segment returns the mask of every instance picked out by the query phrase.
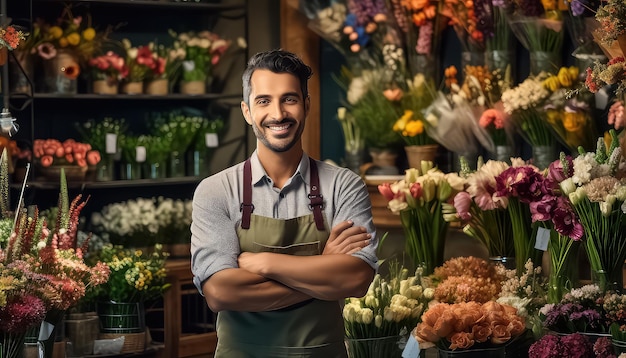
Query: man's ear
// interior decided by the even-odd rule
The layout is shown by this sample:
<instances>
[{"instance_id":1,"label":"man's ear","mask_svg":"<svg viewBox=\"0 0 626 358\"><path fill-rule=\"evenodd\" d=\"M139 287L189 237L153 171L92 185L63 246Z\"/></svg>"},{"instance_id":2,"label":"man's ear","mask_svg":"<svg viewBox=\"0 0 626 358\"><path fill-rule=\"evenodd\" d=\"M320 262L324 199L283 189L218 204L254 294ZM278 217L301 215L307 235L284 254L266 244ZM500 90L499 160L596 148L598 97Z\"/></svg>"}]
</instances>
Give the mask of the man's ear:
<instances>
[{"instance_id":1,"label":"man's ear","mask_svg":"<svg viewBox=\"0 0 626 358\"><path fill-rule=\"evenodd\" d=\"M241 103L241 108L244 118L249 125L252 125L252 121L251 119L249 106L243 101Z\"/></svg>"}]
</instances>

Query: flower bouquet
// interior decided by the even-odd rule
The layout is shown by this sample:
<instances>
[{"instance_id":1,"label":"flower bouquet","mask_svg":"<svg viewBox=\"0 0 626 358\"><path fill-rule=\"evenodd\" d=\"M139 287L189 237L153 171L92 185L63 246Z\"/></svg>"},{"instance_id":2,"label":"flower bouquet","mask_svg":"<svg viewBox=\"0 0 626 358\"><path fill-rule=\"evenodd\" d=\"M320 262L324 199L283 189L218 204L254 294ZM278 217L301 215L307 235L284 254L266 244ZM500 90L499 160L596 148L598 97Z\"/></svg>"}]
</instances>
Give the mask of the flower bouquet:
<instances>
[{"instance_id":1,"label":"flower bouquet","mask_svg":"<svg viewBox=\"0 0 626 358\"><path fill-rule=\"evenodd\" d=\"M575 89L581 85L579 82L579 72L577 67L572 66L568 67L561 67L556 75L551 75L543 80L544 87L551 93L544 106L546 114L547 121L552 130L557 136L558 140L573 153L577 153L579 146L586 150L592 150L595 146L596 140L598 136L594 122L591 116L591 110L590 103L593 103L593 99L588 94L578 93L574 94Z\"/></svg>"},{"instance_id":2,"label":"flower bouquet","mask_svg":"<svg viewBox=\"0 0 626 358\"><path fill-rule=\"evenodd\" d=\"M222 38L217 34L209 31L202 31L198 33L192 32L188 32L177 34L171 30L170 33L175 39L173 46L174 51L184 53L182 57L182 74L180 78L181 93L196 94L205 93L207 86L209 86L212 79L214 67L220 62L221 57L230 46L230 42ZM189 88L190 84L195 82L203 84L196 89Z\"/></svg>"},{"instance_id":3,"label":"flower bouquet","mask_svg":"<svg viewBox=\"0 0 626 358\"><path fill-rule=\"evenodd\" d=\"M508 203L507 198L495 196L496 188L496 177L510 166L505 162L488 160L485 164L478 167L476 171L469 173L466 177L466 188L454 197L454 204L444 204L444 219L451 222L460 221L463 225L463 232L484 244L488 251L490 257L509 259L515 256L512 222L507 211Z\"/></svg>"},{"instance_id":4,"label":"flower bouquet","mask_svg":"<svg viewBox=\"0 0 626 358\"><path fill-rule=\"evenodd\" d=\"M561 65L561 55L564 37L563 24L561 12L558 8L557 1L551 0L526 0L517 2L518 5L513 12L509 14L507 18L513 32L522 45L530 52L530 71L531 75L538 75L542 72L555 73Z\"/></svg>"},{"instance_id":5,"label":"flower bouquet","mask_svg":"<svg viewBox=\"0 0 626 358\"><path fill-rule=\"evenodd\" d=\"M89 165L94 166L100 162L101 158L99 151L93 150L90 144L78 142L72 139L68 139L62 142L56 139L36 139L33 144L33 153L40 170L44 176L50 179L58 180L61 167L67 171L66 176L71 179L78 180L83 180Z\"/></svg>"},{"instance_id":6,"label":"flower bouquet","mask_svg":"<svg viewBox=\"0 0 626 358\"><path fill-rule=\"evenodd\" d=\"M478 16L481 10L477 8L475 1L470 2L454 0L455 1L445 1L441 13L445 16L449 18L449 22L453 28L461 44L462 49L461 56L462 67L468 66L480 66L484 65L485 55L485 36L479 29L479 20Z\"/></svg>"},{"instance_id":7,"label":"flower bouquet","mask_svg":"<svg viewBox=\"0 0 626 358\"><path fill-rule=\"evenodd\" d=\"M426 288L421 284L421 269L417 269L414 276L409 276L409 271L403 267L399 267L396 261L389 264L390 270L390 277L384 278L377 274L371 284L366 295L360 298L347 298L343 310L343 315L346 333L347 347L351 357L358 358L381 357L390 357L399 356L409 333L417 324L432 297L432 289Z\"/></svg>"},{"instance_id":8,"label":"flower bouquet","mask_svg":"<svg viewBox=\"0 0 626 358\"><path fill-rule=\"evenodd\" d=\"M17 29L13 26L9 25L4 27L0 27L0 50L5 48L12 51L16 49L20 43L22 41L26 39L26 35L25 33ZM5 59L6 62L6 56Z\"/></svg>"},{"instance_id":9,"label":"flower bouquet","mask_svg":"<svg viewBox=\"0 0 626 358\"><path fill-rule=\"evenodd\" d=\"M485 45L485 65L491 73L496 73L502 77L513 77L515 53L513 43L513 34L510 26L507 20L507 15L513 11L513 2L498 0L479 0L474 3L474 7L478 21L476 25L477 30L481 32Z\"/></svg>"},{"instance_id":10,"label":"flower bouquet","mask_svg":"<svg viewBox=\"0 0 626 358\"><path fill-rule=\"evenodd\" d=\"M93 83L93 89L94 93L109 94L117 94L119 82L124 79L125 69L125 59L112 51L108 51L105 55L98 56L90 59L88 64L91 68L91 72Z\"/></svg>"},{"instance_id":11,"label":"flower bouquet","mask_svg":"<svg viewBox=\"0 0 626 358\"><path fill-rule=\"evenodd\" d=\"M95 287L107 281L109 274L109 267L95 259L90 266L84 262L83 253L87 251L88 240L80 248L77 244L78 221L80 213L86 203L80 195L70 202L67 195L67 184L63 170L61 169L59 203L54 227L49 228L46 220L37 209L30 215L20 209L15 219L8 243L0 245L0 346L4 346L6 357L17 357L21 353L26 330L45 320L47 329L40 332L45 354L49 356L52 333L63 313L69 308L78 303L89 287ZM8 193L6 154L3 156L0 172L5 189L1 193ZM8 203L8 198L3 194L2 203ZM3 210L2 217L6 218L7 212Z\"/></svg>"},{"instance_id":12,"label":"flower bouquet","mask_svg":"<svg viewBox=\"0 0 626 358\"><path fill-rule=\"evenodd\" d=\"M168 160L171 152L170 145L170 140L172 139L162 137L155 135L142 135L138 137L138 145L144 147L146 156L144 168L144 176L151 179L158 179L167 177L167 170Z\"/></svg>"},{"instance_id":13,"label":"flower bouquet","mask_svg":"<svg viewBox=\"0 0 626 358\"><path fill-rule=\"evenodd\" d=\"M388 202L388 206L392 213L400 215L402 226L406 236L406 252L416 266L422 266L425 275L433 274L435 267L443 265L443 250L449 224L443 218L443 204L452 200L457 193L463 190L464 181L455 173L444 173L437 168L432 168L432 163L422 161L421 168L411 168L406 171L405 178L394 183L384 183L378 186L378 190Z\"/></svg>"},{"instance_id":14,"label":"flower bouquet","mask_svg":"<svg viewBox=\"0 0 626 358\"><path fill-rule=\"evenodd\" d=\"M504 279L504 267L499 264L495 264L478 257L458 257L447 260L441 267L435 268L435 272L429 277L433 282L434 288L434 298L436 302L447 303L474 302L483 303L494 300L500 292L502 283Z\"/></svg>"},{"instance_id":15,"label":"flower bouquet","mask_svg":"<svg viewBox=\"0 0 626 358\"><path fill-rule=\"evenodd\" d=\"M532 146L534 163L537 167L546 168L552 161L556 159L554 135L547 121L543 107L551 93L544 87L543 82L550 74L543 72L537 76L530 76L517 86L504 91L501 96L505 112L510 115L515 126L518 132L526 142Z\"/></svg>"},{"instance_id":16,"label":"flower bouquet","mask_svg":"<svg viewBox=\"0 0 626 358\"><path fill-rule=\"evenodd\" d=\"M361 134L361 130L359 126L357 126L355 118L348 112L346 107L339 107L337 110L337 119L340 124L344 140L344 161L346 166L356 173L361 174L361 166L364 161L365 144Z\"/></svg>"},{"instance_id":17,"label":"flower bouquet","mask_svg":"<svg viewBox=\"0 0 626 358\"><path fill-rule=\"evenodd\" d=\"M436 345L441 356L447 356L446 352L479 351L483 350L484 355L492 349L509 349L514 352L524 350L524 345L529 344L527 337L527 331L524 318L517 314L517 309L511 306L497 303L493 300L482 304L475 302L465 302L452 304L440 303L431 306L422 316L422 321L416 326L415 335L419 341L432 343ZM520 345L506 347L514 341Z\"/></svg>"},{"instance_id":18,"label":"flower bouquet","mask_svg":"<svg viewBox=\"0 0 626 358\"><path fill-rule=\"evenodd\" d=\"M622 178L626 165L617 142L616 132L611 131L613 139L609 148L605 146L603 139L599 137L596 152L582 153L573 160L573 171L572 176L562 181L560 185L564 195L567 195L584 229L586 250L592 270L592 277L604 291L611 289L622 290L622 268L626 255L626 241L619 239L626 234L625 210L626 192L626 187Z\"/></svg>"},{"instance_id":19,"label":"flower bouquet","mask_svg":"<svg viewBox=\"0 0 626 358\"><path fill-rule=\"evenodd\" d=\"M616 357L606 350L595 349L596 347L587 336L579 333L565 335L557 335L549 334L542 337L530 346L528 353L528 358L559 358L582 357L596 357L596 352L602 352L607 355L598 355L597 357ZM609 347L610 349L610 342L608 342Z\"/></svg>"},{"instance_id":20,"label":"flower bouquet","mask_svg":"<svg viewBox=\"0 0 626 358\"><path fill-rule=\"evenodd\" d=\"M609 328L610 322L607 318L603 306L605 293L597 284L590 284L572 290L564 295L562 299L556 303L550 303L541 308L539 316L544 327L549 330L554 332L567 334L579 332L590 333L607 333Z\"/></svg>"},{"instance_id":21,"label":"flower bouquet","mask_svg":"<svg viewBox=\"0 0 626 358\"><path fill-rule=\"evenodd\" d=\"M153 57L152 51L148 45L143 45L135 47L132 44L130 40L125 38L122 41L123 48L125 53L125 63L123 77L122 92L126 94L140 94L144 92L143 87L143 83L146 79L148 75L153 69L157 68L157 63Z\"/></svg>"}]
</instances>

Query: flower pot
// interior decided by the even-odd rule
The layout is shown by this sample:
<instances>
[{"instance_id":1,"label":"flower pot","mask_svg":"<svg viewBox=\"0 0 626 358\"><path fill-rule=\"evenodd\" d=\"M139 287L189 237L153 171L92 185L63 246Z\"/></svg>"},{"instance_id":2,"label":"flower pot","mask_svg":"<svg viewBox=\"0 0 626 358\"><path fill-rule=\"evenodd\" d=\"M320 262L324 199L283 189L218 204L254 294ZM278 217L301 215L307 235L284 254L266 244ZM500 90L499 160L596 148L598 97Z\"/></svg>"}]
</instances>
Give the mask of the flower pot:
<instances>
[{"instance_id":1,"label":"flower pot","mask_svg":"<svg viewBox=\"0 0 626 358\"><path fill-rule=\"evenodd\" d=\"M122 85L121 92L125 94L143 94L143 82L127 82Z\"/></svg>"},{"instance_id":2,"label":"flower pot","mask_svg":"<svg viewBox=\"0 0 626 358\"><path fill-rule=\"evenodd\" d=\"M67 337L71 343L72 351L73 356L91 355L93 352L94 341L98 339L99 329L99 319L96 313L94 312L91 314L82 314L77 317L72 317L72 315L65 321Z\"/></svg>"},{"instance_id":3,"label":"flower pot","mask_svg":"<svg viewBox=\"0 0 626 358\"><path fill-rule=\"evenodd\" d=\"M151 95L167 95L169 91L168 90L168 85L169 83L167 79L156 79L146 83L145 89L145 93Z\"/></svg>"},{"instance_id":4,"label":"flower pot","mask_svg":"<svg viewBox=\"0 0 626 358\"><path fill-rule=\"evenodd\" d=\"M88 168L87 166L81 167L77 165L52 165L47 167L38 166L37 169L38 173L40 173L43 178L50 181L54 181L58 182L60 178L61 169L64 169L65 175L67 181L83 181Z\"/></svg>"},{"instance_id":5,"label":"flower pot","mask_svg":"<svg viewBox=\"0 0 626 358\"><path fill-rule=\"evenodd\" d=\"M45 89L48 93L69 94L77 94L77 78L80 73L80 68L77 57L72 52L60 50L54 58L44 61L44 84Z\"/></svg>"},{"instance_id":6,"label":"flower pot","mask_svg":"<svg viewBox=\"0 0 626 358\"><path fill-rule=\"evenodd\" d=\"M401 334L396 336L357 339L347 338L345 339L349 358L376 358L380 357L391 358L400 358L402 355L402 351L407 338Z\"/></svg>"},{"instance_id":7,"label":"flower pot","mask_svg":"<svg viewBox=\"0 0 626 358\"><path fill-rule=\"evenodd\" d=\"M379 174L384 174L393 175L398 174L398 169L396 165L397 153L391 149L387 149L371 148L369 153L372 159L372 164L380 169L381 173Z\"/></svg>"},{"instance_id":8,"label":"flower pot","mask_svg":"<svg viewBox=\"0 0 626 358\"><path fill-rule=\"evenodd\" d=\"M345 151L344 160L344 166L351 170L357 174L361 175L361 168L365 161L365 153L363 149L352 151Z\"/></svg>"},{"instance_id":9,"label":"flower pot","mask_svg":"<svg viewBox=\"0 0 626 358\"><path fill-rule=\"evenodd\" d=\"M105 302L98 302L96 308L100 323L100 329L102 333L139 333L145 331L145 310L142 302L133 303L108 301Z\"/></svg>"},{"instance_id":10,"label":"flower pot","mask_svg":"<svg viewBox=\"0 0 626 358\"><path fill-rule=\"evenodd\" d=\"M114 81L106 80L94 80L92 86L93 84L93 93L96 94L102 94L111 95L118 94L118 83Z\"/></svg>"},{"instance_id":11,"label":"flower pot","mask_svg":"<svg viewBox=\"0 0 626 358\"><path fill-rule=\"evenodd\" d=\"M427 161L434 162L438 149L437 143L432 145L419 145L405 146L405 150L407 155L408 163L410 168L414 168L421 169L421 161Z\"/></svg>"},{"instance_id":12,"label":"flower pot","mask_svg":"<svg viewBox=\"0 0 626 358\"><path fill-rule=\"evenodd\" d=\"M204 81L197 80L199 81L182 81L180 84L180 93L183 94L195 95L204 94L206 93L206 86Z\"/></svg>"}]
</instances>

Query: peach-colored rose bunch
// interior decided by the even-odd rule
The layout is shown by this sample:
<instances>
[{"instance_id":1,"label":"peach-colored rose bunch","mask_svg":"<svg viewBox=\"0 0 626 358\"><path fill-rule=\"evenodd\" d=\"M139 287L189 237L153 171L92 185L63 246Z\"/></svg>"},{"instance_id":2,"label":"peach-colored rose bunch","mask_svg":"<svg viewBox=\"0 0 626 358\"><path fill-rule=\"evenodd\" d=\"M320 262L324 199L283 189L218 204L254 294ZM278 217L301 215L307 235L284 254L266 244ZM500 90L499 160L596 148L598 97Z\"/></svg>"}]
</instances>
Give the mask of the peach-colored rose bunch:
<instances>
[{"instance_id":1,"label":"peach-colored rose bunch","mask_svg":"<svg viewBox=\"0 0 626 358\"><path fill-rule=\"evenodd\" d=\"M422 316L422 322L417 325L415 331L418 341L435 343L440 349L455 350L478 348L485 348L503 344L520 335L526 331L525 320L517 314L517 309L511 306L490 301L482 304L475 302L467 302L452 304L440 303L430 307L428 311Z\"/></svg>"},{"instance_id":2,"label":"peach-colored rose bunch","mask_svg":"<svg viewBox=\"0 0 626 358\"><path fill-rule=\"evenodd\" d=\"M501 265L492 264L483 259L475 257L457 257L446 261L443 266L436 268L432 278L434 282L439 282L435 289L434 299L440 302L451 303L456 303L473 301L482 303L496 299L500 291L502 282L505 278L505 268Z\"/></svg>"},{"instance_id":3,"label":"peach-colored rose bunch","mask_svg":"<svg viewBox=\"0 0 626 358\"><path fill-rule=\"evenodd\" d=\"M90 165L96 165L101 159L99 152L92 149L90 144L78 142L72 139L68 139L62 142L55 139L35 139L33 147L33 152L42 167L48 167L53 164L66 165L76 165L82 167Z\"/></svg>"}]
</instances>

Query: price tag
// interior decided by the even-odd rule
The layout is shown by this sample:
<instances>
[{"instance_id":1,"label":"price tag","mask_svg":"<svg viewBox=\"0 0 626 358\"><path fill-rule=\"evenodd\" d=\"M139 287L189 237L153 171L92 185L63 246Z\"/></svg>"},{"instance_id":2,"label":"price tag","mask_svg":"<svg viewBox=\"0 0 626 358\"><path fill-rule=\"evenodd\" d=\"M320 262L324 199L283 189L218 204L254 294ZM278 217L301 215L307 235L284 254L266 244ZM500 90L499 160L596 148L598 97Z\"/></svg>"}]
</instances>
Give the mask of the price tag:
<instances>
[{"instance_id":1,"label":"price tag","mask_svg":"<svg viewBox=\"0 0 626 358\"><path fill-rule=\"evenodd\" d=\"M415 338L414 334L410 334L406 345L402 353L402 358L415 358L420 356L420 351L419 344Z\"/></svg>"},{"instance_id":2,"label":"price tag","mask_svg":"<svg viewBox=\"0 0 626 358\"><path fill-rule=\"evenodd\" d=\"M105 139L105 150L107 154L115 154L117 150L116 145L117 147L117 134L111 133L107 133Z\"/></svg>"},{"instance_id":3,"label":"price tag","mask_svg":"<svg viewBox=\"0 0 626 358\"><path fill-rule=\"evenodd\" d=\"M539 227L537 233L536 239L535 248L536 249L544 251L547 251L550 237L550 230L542 227Z\"/></svg>"},{"instance_id":4,"label":"price tag","mask_svg":"<svg viewBox=\"0 0 626 358\"><path fill-rule=\"evenodd\" d=\"M138 163L142 163L145 162L146 158L146 150L145 146L137 146L136 149L136 160Z\"/></svg>"},{"instance_id":5,"label":"price tag","mask_svg":"<svg viewBox=\"0 0 626 358\"><path fill-rule=\"evenodd\" d=\"M215 133L206 133L205 136L205 141L206 147L213 148L215 148L219 146L219 144L218 135Z\"/></svg>"}]
</instances>

